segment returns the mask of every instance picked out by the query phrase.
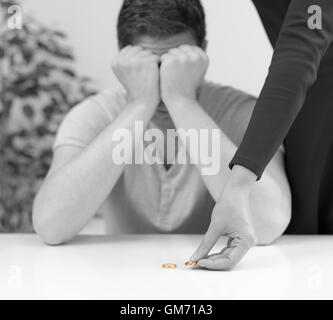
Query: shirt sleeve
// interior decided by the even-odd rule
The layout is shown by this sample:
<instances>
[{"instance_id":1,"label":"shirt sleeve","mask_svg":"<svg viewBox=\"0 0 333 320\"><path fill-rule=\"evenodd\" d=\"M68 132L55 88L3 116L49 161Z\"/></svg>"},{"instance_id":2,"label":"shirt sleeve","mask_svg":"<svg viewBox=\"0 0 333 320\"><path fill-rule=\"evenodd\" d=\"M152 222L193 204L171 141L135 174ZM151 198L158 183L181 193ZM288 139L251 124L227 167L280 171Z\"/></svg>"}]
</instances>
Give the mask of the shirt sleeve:
<instances>
[{"instance_id":1,"label":"shirt sleeve","mask_svg":"<svg viewBox=\"0 0 333 320\"><path fill-rule=\"evenodd\" d=\"M70 110L70 112L66 115L59 128L53 146L53 150L62 146L75 146L83 148L87 147L103 130L112 120L112 118L98 102L95 98L89 98Z\"/></svg>"},{"instance_id":2,"label":"shirt sleeve","mask_svg":"<svg viewBox=\"0 0 333 320\"><path fill-rule=\"evenodd\" d=\"M320 63L326 51L333 40L333 0L318 0L314 2L322 9L322 30L311 30L308 26L308 21L311 15L308 11L309 7L314 4L312 0L293 0L290 5L277 42L268 75L263 88L257 102L250 122L241 144L236 154L230 164L230 169L235 165L240 165L246 167L255 173L260 179L264 170L283 141L302 107L309 87L315 82Z\"/></svg>"}]
</instances>

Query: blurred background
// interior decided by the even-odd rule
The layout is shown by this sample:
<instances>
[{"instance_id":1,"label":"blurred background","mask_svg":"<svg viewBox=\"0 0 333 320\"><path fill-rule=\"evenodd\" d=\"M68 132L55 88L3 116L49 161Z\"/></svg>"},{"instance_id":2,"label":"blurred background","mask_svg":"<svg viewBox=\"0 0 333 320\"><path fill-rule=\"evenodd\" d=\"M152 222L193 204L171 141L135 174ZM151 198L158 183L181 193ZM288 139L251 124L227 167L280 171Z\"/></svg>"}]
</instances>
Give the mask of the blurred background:
<instances>
[{"instance_id":1,"label":"blurred background","mask_svg":"<svg viewBox=\"0 0 333 320\"><path fill-rule=\"evenodd\" d=\"M52 158L51 148L58 127L66 113L76 104L95 92L115 85L117 81L111 70L111 63L118 51L116 32L117 15L123 0L0 0L0 232L32 232L31 217L32 201L46 174ZM266 77L272 54L272 50L255 9L250 0L202 0L206 11L208 32L208 52L211 62L207 76L209 80L241 89L254 95L258 95ZM22 30L13 30L8 27L8 20L13 15L8 12L8 7L15 4L22 8ZM102 219L97 217L82 233L103 233Z\"/></svg>"}]
</instances>

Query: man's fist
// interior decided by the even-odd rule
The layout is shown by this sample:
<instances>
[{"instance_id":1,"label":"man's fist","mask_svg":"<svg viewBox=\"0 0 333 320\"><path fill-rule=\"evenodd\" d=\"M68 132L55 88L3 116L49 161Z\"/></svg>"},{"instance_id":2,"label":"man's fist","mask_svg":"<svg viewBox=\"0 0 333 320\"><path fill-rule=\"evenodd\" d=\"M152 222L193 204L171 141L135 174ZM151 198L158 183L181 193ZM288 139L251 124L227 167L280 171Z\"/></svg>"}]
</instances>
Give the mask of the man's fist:
<instances>
[{"instance_id":1,"label":"man's fist","mask_svg":"<svg viewBox=\"0 0 333 320\"><path fill-rule=\"evenodd\" d=\"M137 46L126 46L119 54L112 65L113 70L119 80L126 90L128 95L128 102L130 103L135 102L142 103L151 108L156 108L160 101L159 67L158 66L160 59L160 57L153 54L149 51Z\"/></svg>"},{"instance_id":2,"label":"man's fist","mask_svg":"<svg viewBox=\"0 0 333 320\"><path fill-rule=\"evenodd\" d=\"M181 99L185 99L196 100L196 93L203 80L208 68L209 62L208 57L204 51L198 47L185 45L175 49L172 49L161 57L161 68L160 72L161 82L161 97L163 101L167 106Z\"/></svg>"}]
</instances>

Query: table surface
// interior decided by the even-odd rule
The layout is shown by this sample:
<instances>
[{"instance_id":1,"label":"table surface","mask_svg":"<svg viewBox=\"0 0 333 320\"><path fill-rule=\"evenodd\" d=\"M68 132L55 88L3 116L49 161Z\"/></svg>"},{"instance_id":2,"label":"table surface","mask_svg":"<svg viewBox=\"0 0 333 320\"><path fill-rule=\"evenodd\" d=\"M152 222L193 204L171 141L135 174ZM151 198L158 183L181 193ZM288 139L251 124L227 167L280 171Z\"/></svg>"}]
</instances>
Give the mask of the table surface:
<instances>
[{"instance_id":1,"label":"table surface","mask_svg":"<svg viewBox=\"0 0 333 320\"><path fill-rule=\"evenodd\" d=\"M36 235L1 234L0 239L0 299L164 299L168 300L189 299L333 299L333 236L283 236L273 246L253 248L235 270L227 272L188 269L183 264L194 251L201 240L201 236L193 235L141 235L111 236L79 236L70 244L58 247L46 247ZM163 263L177 263L177 269L170 270L161 268ZM215 250L223 248L225 239L221 239Z\"/></svg>"}]
</instances>

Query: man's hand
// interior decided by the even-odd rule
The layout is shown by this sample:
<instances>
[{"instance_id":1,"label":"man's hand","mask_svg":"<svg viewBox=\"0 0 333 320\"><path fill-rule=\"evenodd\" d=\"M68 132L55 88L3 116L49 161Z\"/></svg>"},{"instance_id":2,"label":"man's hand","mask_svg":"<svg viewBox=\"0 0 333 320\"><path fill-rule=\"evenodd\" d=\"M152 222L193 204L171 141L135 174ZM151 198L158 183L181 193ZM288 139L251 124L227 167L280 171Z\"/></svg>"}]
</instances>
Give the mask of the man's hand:
<instances>
[{"instance_id":1,"label":"man's hand","mask_svg":"<svg viewBox=\"0 0 333 320\"><path fill-rule=\"evenodd\" d=\"M256 180L256 176L251 172L245 168L236 166L232 171L230 178L227 183L222 194L213 211L209 228L195 254L191 257L190 262L197 261L196 269L201 267L213 270L230 270L236 266L251 247L256 245L257 241L254 229L251 220L249 204L249 195L253 184ZM229 238L227 246L219 254L207 255L221 236Z\"/></svg>"},{"instance_id":2,"label":"man's hand","mask_svg":"<svg viewBox=\"0 0 333 320\"><path fill-rule=\"evenodd\" d=\"M161 96L163 101L167 107L180 99L192 100L196 100L196 96L197 90L201 84L207 71L209 63L208 57L204 51L198 47L186 45L183 45L178 48L172 49L161 57L161 68L160 72L161 82Z\"/></svg>"},{"instance_id":3,"label":"man's hand","mask_svg":"<svg viewBox=\"0 0 333 320\"><path fill-rule=\"evenodd\" d=\"M154 55L149 51L137 46L126 46L119 54L112 65L113 70L121 83L127 91L129 103L136 102L141 103L152 108L153 109L157 107L161 99L160 97L159 70L158 64L160 60L159 56Z\"/></svg>"}]
</instances>

